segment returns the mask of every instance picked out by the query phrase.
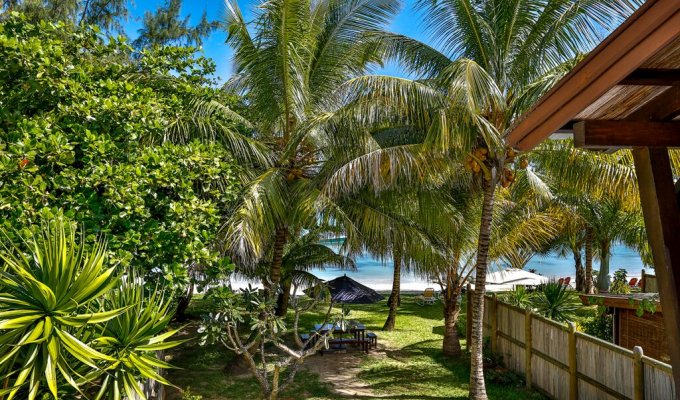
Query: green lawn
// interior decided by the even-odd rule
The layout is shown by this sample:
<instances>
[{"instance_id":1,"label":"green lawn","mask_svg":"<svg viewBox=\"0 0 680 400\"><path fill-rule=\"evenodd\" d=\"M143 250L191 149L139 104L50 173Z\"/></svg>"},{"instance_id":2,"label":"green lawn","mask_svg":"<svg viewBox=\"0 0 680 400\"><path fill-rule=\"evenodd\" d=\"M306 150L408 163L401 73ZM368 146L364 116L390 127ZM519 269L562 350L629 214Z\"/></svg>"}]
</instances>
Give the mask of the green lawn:
<instances>
[{"instance_id":1,"label":"green lawn","mask_svg":"<svg viewBox=\"0 0 680 400\"><path fill-rule=\"evenodd\" d=\"M324 381L324 377L304 371L298 374L295 385L282 395L282 399L313 399L318 400L352 398L415 399L463 399L468 397L469 361L466 356L459 359L446 359L441 354L443 321L441 304L430 306L417 306L413 297L404 295L397 319L397 329L393 332L380 332L387 310L386 301L371 305L352 305L349 319L356 319L366 324L368 329L378 333L380 344L386 346L384 350L366 356L358 352L352 353L358 367L357 380L375 394L371 396L347 397L334 393L332 386ZM259 398L258 384L248 376L236 377L224 369L233 359L233 354L218 346L201 347L194 341L190 341L172 353L173 357L172 363L181 369L170 371L169 380L182 389L190 388L192 395L200 395L204 400L253 399ZM538 393L525 391L522 379L500 368L487 374L487 387L490 399L521 399L542 398ZM323 310L301 317L301 327L310 327L322 318ZM196 317L209 308L205 300L198 299L192 303L191 312ZM172 399L181 399L182 395L172 389ZM189 327L184 334L187 338L192 336L193 329ZM329 360L338 355L326 354L324 359Z\"/></svg>"}]
</instances>

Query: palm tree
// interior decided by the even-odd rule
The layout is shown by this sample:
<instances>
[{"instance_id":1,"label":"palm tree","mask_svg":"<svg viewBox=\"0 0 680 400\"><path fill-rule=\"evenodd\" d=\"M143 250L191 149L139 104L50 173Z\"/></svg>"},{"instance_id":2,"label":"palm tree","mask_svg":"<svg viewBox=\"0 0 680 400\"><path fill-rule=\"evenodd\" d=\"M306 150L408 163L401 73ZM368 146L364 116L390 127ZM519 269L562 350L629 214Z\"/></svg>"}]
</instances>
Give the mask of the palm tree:
<instances>
[{"instance_id":1,"label":"palm tree","mask_svg":"<svg viewBox=\"0 0 680 400\"><path fill-rule=\"evenodd\" d=\"M585 248L585 280L583 290L589 294L593 293L592 278L592 260L598 253L601 261L597 285L600 290L608 290L609 262L612 244L618 242L624 243L640 252L644 259L648 259L648 248L641 210L639 204L632 154L627 150L621 150L614 154L596 153L575 149L570 141L560 140L546 142L532 153L532 163L541 177L550 187L555 196L555 201L564 212L563 241L567 242L573 253L580 252L581 242Z\"/></svg>"},{"instance_id":2,"label":"palm tree","mask_svg":"<svg viewBox=\"0 0 680 400\"><path fill-rule=\"evenodd\" d=\"M321 283L320 279L313 275L310 270L316 268L336 267L342 269L355 269L355 264L352 258L337 253L330 247L321 242L325 230L318 228L295 236L286 246L282 261L282 275L279 296L277 302L276 315L285 316L289 307L290 293L293 284L297 287L312 287ZM267 272L269 263L265 262L263 273Z\"/></svg>"},{"instance_id":3,"label":"palm tree","mask_svg":"<svg viewBox=\"0 0 680 400\"><path fill-rule=\"evenodd\" d=\"M246 23L236 2L227 2L228 13L225 24L228 35L227 43L234 49L235 74L225 87L243 95L247 104L247 118L255 139L266 145L270 153L270 163L255 165L254 172L247 181L242 200L224 229L224 247L244 269L254 269L265 257L269 259L269 277L264 283L269 293L282 281L285 248L295 233L323 218L338 226L348 225L346 217L324 190L325 181L340 164L328 162L333 159L348 160L370 148L372 143L353 111L346 108L346 95L339 89L344 82L360 76L378 59L375 51L363 37L366 31L381 29L398 10L398 0L335 1L276 0L264 2L255 9L254 22Z\"/></svg>"},{"instance_id":4,"label":"palm tree","mask_svg":"<svg viewBox=\"0 0 680 400\"><path fill-rule=\"evenodd\" d=\"M376 33L374 37L378 47L418 75L418 80L375 76L356 78L349 85L357 92L358 102L373 111L371 118L416 125L428 132L427 144L459 159L468 154L468 166L478 174L477 183L483 189L484 197L477 242L476 269L473 323L470 396L475 399L486 399L482 361L482 329L481 320L495 196L497 186L512 181L512 164L516 153L506 148L505 136L514 122L550 87L569 70L578 56L596 45L608 29L622 20L634 10L629 1L621 0L574 2L566 0L530 0L496 1L445 0L419 2L427 20L427 27L442 47L441 51L401 35Z\"/></svg>"}]
</instances>

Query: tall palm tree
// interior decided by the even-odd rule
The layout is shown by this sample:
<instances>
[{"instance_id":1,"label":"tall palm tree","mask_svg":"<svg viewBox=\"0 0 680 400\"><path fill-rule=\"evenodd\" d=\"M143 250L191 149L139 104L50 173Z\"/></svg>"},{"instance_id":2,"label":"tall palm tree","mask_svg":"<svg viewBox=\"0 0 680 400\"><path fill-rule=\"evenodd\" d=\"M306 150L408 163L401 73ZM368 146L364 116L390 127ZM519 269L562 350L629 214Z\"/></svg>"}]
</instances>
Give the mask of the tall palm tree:
<instances>
[{"instance_id":1,"label":"tall palm tree","mask_svg":"<svg viewBox=\"0 0 680 400\"><path fill-rule=\"evenodd\" d=\"M372 142L354 111L346 108L346 94L339 89L344 82L360 76L378 60L376 51L363 37L368 30L381 30L399 8L398 0L362 0L346 1L275 0L262 3L256 8L253 23L246 23L237 4L229 0L225 24L228 35L227 42L234 51L235 75L226 83L227 88L243 95L247 104L247 119L253 131L254 138L269 147L271 163L256 165L255 172L248 180L240 203L224 230L224 247L243 268L255 268L267 254L271 253L268 278L264 283L269 292L278 287L282 277L284 250L294 233L324 218L339 226L347 225L346 217L324 190L325 181L340 164L328 162L333 159L348 160L372 147Z\"/></svg>"},{"instance_id":2,"label":"tall palm tree","mask_svg":"<svg viewBox=\"0 0 680 400\"><path fill-rule=\"evenodd\" d=\"M445 330L443 342L443 352L445 356L459 356L461 349L456 326L460 312L459 297L468 279L475 270L475 260L478 237L478 221L482 210L483 196L480 192L474 193L459 191L452 191L458 197L452 202L457 205L461 223L456 231L452 232L445 257L429 267L429 271L436 276L443 293ZM541 194L533 192L525 192L513 189L501 189L497 207L494 208L494 223L492 227L490 250L490 262L501 263L508 259L513 259L519 254L532 254L554 238L559 215L550 208L533 201Z\"/></svg>"},{"instance_id":3,"label":"tall palm tree","mask_svg":"<svg viewBox=\"0 0 680 400\"><path fill-rule=\"evenodd\" d=\"M482 360L482 326L481 321L496 187L512 180L512 166L515 154L506 148L505 136L511 126L549 88L572 67L578 56L594 47L602 38L602 34L625 18L634 8L630 1L615 0L575 2L567 0L523 0L501 1L442 0L420 2L429 29L442 51L401 35L376 33L374 37L377 47L400 62L418 76L418 80L375 76L356 78L349 85L357 94L357 103L372 110L371 118L420 126L429 133L426 143L459 159L468 154L470 168L478 174L477 181L484 194L478 236L476 258L476 291L474 297L470 394L473 399L486 399Z\"/></svg>"}]
</instances>

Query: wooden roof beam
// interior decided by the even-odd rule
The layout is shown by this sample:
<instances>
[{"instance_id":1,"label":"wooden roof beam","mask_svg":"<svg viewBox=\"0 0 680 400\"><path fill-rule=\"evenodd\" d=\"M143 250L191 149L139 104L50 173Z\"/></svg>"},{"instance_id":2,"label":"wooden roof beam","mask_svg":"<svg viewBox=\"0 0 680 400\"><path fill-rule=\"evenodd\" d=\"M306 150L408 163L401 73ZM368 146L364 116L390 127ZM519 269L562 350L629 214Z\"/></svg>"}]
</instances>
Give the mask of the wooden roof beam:
<instances>
[{"instance_id":1,"label":"wooden roof beam","mask_svg":"<svg viewBox=\"0 0 680 400\"><path fill-rule=\"evenodd\" d=\"M579 122L574 125L574 147L593 149L606 149L614 147L680 147L680 121L663 122L643 121L611 120L588 120Z\"/></svg>"},{"instance_id":2,"label":"wooden roof beam","mask_svg":"<svg viewBox=\"0 0 680 400\"><path fill-rule=\"evenodd\" d=\"M680 85L680 69L659 69L639 68L630 74L619 83L621 85L657 86L675 86Z\"/></svg>"},{"instance_id":3,"label":"wooden roof beam","mask_svg":"<svg viewBox=\"0 0 680 400\"><path fill-rule=\"evenodd\" d=\"M627 120L648 121L668 121L680 115L680 86L676 86L668 89L643 105L626 118Z\"/></svg>"}]
</instances>

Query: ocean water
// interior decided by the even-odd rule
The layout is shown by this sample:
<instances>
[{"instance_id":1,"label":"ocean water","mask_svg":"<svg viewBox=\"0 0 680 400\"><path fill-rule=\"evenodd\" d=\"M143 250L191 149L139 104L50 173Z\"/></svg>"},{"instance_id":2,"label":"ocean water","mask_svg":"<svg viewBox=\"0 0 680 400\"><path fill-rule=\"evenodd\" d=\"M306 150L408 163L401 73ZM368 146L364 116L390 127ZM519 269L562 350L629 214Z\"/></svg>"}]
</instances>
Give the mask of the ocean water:
<instances>
[{"instance_id":1,"label":"ocean water","mask_svg":"<svg viewBox=\"0 0 680 400\"><path fill-rule=\"evenodd\" d=\"M393 276L393 263L391 259L381 260L368 256L355 257L356 271L346 271L335 268L318 269L311 271L317 276L325 280L329 280L344 274L376 290L390 290ZM557 278L571 276L573 281L575 273L573 257L569 254L566 258L555 254L550 254L539 256L534 256L524 269L535 269L537 273L545 276ZM626 269L629 277L639 277L644 266L637 252L627 247L620 245L612 246L612 256L610 262L610 274L620 268ZM434 283L423 277L418 276L408 272L401 272L401 284L402 290L421 290L427 287L434 287ZM599 261L594 259L593 268L599 271Z\"/></svg>"}]
</instances>

